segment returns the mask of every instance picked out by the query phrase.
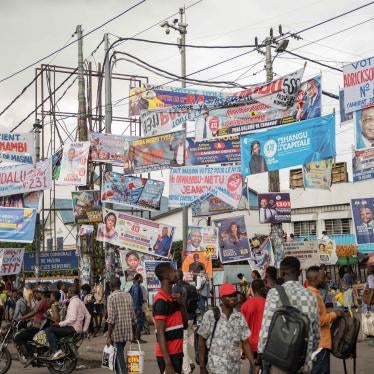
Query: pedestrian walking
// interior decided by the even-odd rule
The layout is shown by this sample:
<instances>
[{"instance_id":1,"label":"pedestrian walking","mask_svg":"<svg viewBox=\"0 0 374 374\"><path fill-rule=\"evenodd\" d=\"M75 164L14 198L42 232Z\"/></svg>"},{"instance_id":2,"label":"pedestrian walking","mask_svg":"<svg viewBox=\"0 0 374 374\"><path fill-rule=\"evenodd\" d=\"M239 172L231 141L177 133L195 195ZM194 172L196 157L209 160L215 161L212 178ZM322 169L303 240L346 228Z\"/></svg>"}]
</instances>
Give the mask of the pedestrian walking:
<instances>
[{"instance_id":1,"label":"pedestrian walking","mask_svg":"<svg viewBox=\"0 0 374 374\"><path fill-rule=\"evenodd\" d=\"M95 284L93 288L93 295L95 300L94 305L94 313L93 315L95 324L96 334L100 331L102 323L103 318L104 306L104 289L100 281L100 275L96 276L96 280Z\"/></svg>"},{"instance_id":2,"label":"pedestrian walking","mask_svg":"<svg viewBox=\"0 0 374 374\"><path fill-rule=\"evenodd\" d=\"M140 285L143 281L143 278L141 274L135 274L133 281L133 285L129 292L132 298L134 307L136 323L135 339L141 343L145 343L147 342L141 339L141 334L144 322L143 301L143 293Z\"/></svg>"}]
</instances>

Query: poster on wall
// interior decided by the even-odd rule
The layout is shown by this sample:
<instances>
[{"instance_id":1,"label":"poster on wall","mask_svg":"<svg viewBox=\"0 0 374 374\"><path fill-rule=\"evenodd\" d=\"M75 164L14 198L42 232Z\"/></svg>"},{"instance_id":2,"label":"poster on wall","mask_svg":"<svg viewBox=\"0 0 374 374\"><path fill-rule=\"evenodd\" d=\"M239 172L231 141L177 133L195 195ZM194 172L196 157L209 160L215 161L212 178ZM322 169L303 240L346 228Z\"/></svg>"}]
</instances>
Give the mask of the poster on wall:
<instances>
[{"instance_id":1,"label":"poster on wall","mask_svg":"<svg viewBox=\"0 0 374 374\"><path fill-rule=\"evenodd\" d=\"M22 269L22 267L24 256L24 248L0 248L1 269L0 276L19 274Z\"/></svg>"},{"instance_id":2,"label":"poster on wall","mask_svg":"<svg viewBox=\"0 0 374 374\"><path fill-rule=\"evenodd\" d=\"M75 220L75 223L81 224L82 223L89 223L102 222L102 206L100 198L100 190L81 190L79 191L72 192L72 200L73 212Z\"/></svg>"},{"instance_id":3,"label":"poster on wall","mask_svg":"<svg viewBox=\"0 0 374 374\"><path fill-rule=\"evenodd\" d=\"M284 251L284 255L285 257L289 256L293 256L299 259L301 267L301 269L305 270L312 266L320 266L320 261L319 250L317 241L294 241L292 242L287 242L283 243Z\"/></svg>"},{"instance_id":4,"label":"poster on wall","mask_svg":"<svg viewBox=\"0 0 374 374\"><path fill-rule=\"evenodd\" d=\"M32 209L12 208L0 208L0 242L10 242L29 243L33 242L34 238L36 219L36 210Z\"/></svg>"},{"instance_id":5,"label":"poster on wall","mask_svg":"<svg viewBox=\"0 0 374 374\"><path fill-rule=\"evenodd\" d=\"M303 178L304 188L319 189L323 189L327 190L330 189L332 181L332 175L333 159L326 159L328 160L323 160L309 163L303 166L302 170L303 172Z\"/></svg>"},{"instance_id":6,"label":"poster on wall","mask_svg":"<svg viewBox=\"0 0 374 374\"><path fill-rule=\"evenodd\" d=\"M190 252L203 251L207 256L211 256L213 258L218 258L218 230L216 227L206 226L188 226L187 237L187 245L186 252Z\"/></svg>"},{"instance_id":7,"label":"poster on wall","mask_svg":"<svg viewBox=\"0 0 374 374\"><path fill-rule=\"evenodd\" d=\"M276 193L268 193L258 194L259 218L259 223L287 223L291 222L291 210L290 193Z\"/></svg>"},{"instance_id":8,"label":"poster on wall","mask_svg":"<svg viewBox=\"0 0 374 374\"><path fill-rule=\"evenodd\" d=\"M331 240L318 240L317 245L318 243L318 250L321 264L330 265L334 265L338 262L338 257L336 253L336 246L335 241Z\"/></svg>"},{"instance_id":9,"label":"poster on wall","mask_svg":"<svg viewBox=\"0 0 374 374\"><path fill-rule=\"evenodd\" d=\"M29 164L35 164L36 160L35 156L34 133L0 133L0 159L7 161Z\"/></svg>"},{"instance_id":10,"label":"poster on wall","mask_svg":"<svg viewBox=\"0 0 374 374\"><path fill-rule=\"evenodd\" d=\"M352 215L355 228L356 238L357 244L361 244L374 243L374 198L359 198L355 199L351 199L351 203Z\"/></svg>"},{"instance_id":11,"label":"poster on wall","mask_svg":"<svg viewBox=\"0 0 374 374\"><path fill-rule=\"evenodd\" d=\"M42 191L37 191L33 192L6 196L0 198L0 207L26 208L34 209L39 212L41 204L42 197L43 195Z\"/></svg>"},{"instance_id":12,"label":"poster on wall","mask_svg":"<svg viewBox=\"0 0 374 374\"><path fill-rule=\"evenodd\" d=\"M183 253L182 270L184 274L184 278L186 282L195 281L196 283L197 275L202 271L208 274L209 278L212 278L213 274L212 265L212 257L207 255L204 251L198 251L196 252L187 252Z\"/></svg>"},{"instance_id":13,"label":"poster on wall","mask_svg":"<svg viewBox=\"0 0 374 374\"><path fill-rule=\"evenodd\" d=\"M248 262L252 270L257 270L263 278L264 274L265 276L265 271L267 267L275 265L275 259L272 247L270 237L255 237L250 241L251 249L251 258Z\"/></svg>"},{"instance_id":14,"label":"poster on wall","mask_svg":"<svg viewBox=\"0 0 374 374\"><path fill-rule=\"evenodd\" d=\"M356 149L361 149L370 148L374 147L374 106L363 109L358 111L354 113L354 119L356 138Z\"/></svg>"},{"instance_id":15,"label":"poster on wall","mask_svg":"<svg viewBox=\"0 0 374 374\"><path fill-rule=\"evenodd\" d=\"M357 182L372 179L374 178L374 147L369 149L359 150L355 151L352 161L353 182Z\"/></svg>"}]
</instances>

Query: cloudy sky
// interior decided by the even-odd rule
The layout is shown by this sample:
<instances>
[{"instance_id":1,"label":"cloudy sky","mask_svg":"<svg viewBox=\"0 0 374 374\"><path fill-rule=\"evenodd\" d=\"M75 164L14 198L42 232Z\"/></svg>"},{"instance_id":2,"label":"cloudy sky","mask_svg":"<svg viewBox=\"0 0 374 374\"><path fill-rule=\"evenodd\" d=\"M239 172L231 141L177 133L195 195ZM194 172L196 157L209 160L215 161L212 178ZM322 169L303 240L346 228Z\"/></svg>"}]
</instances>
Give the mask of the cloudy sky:
<instances>
[{"instance_id":1,"label":"cloudy sky","mask_svg":"<svg viewBox=\"0 0 374 374\"><path fill-rule=\"evenodd\" d=\"M187 42L191 44L216 45L242 45L253 44L256 35L261 42L267 36L272 25L276 34L279 24L283 24L283 31L296 32L364 4L370 1L335 0L327 1L302 0L298 2L287 0L250 1L246 0L227 1L223 0L147 0L134 9L84 39L84 55L94 66L103 59L103 46L91 57L91 53L100 42L105 32L111 33L110 40L114 41L116 36L129 37L137 34L142 38L172 42L176 41L177 34L173 31L168 35L157 25L167 18L172 21L180 6L186 6L188 29ZM0 29L2 52L0 80L19 70L73 40L76 25L82 24L85 33L91 30L140 1L110 0L0 0ZM291 39L288 49L331 66L340 68L343 64L374 55L373 33L374 5L365 8L302 33L302 40ZM265 81L264 57L255 51L241 57L194 75L198 79L208 80L220 76L217 80L236 80L242 84L251 84ZM176 46L158 46L135 42L126 42L115 48L134 55L156 66L176 74L180 74L180 55ZM215 50L187 49L187 74L252 49L236 50ZM34 89L30 88L0 119L0 127L9 129L20 122L34 108ZM10 102L35 75L35 66L0 84L0 111ZM313 63L308 63L304 77L309 78L322 72L323 89L336 94L342 83L342 73ZM351 123L341 128L337 120L337 161L349 161L354 136ZM283 53L274 60L274 72L281 75L295 70L303 65L305 61ZM74 67L77 63L77 44L73 44L58 54L42 62ZM167 80L132 64L122 61L115 66L114 71L119 73L147 75L153 83L163 83ZM61 110L72 111L77 109L76 89L72 89L61 103ZM128 85L115 83L113 90L113 101L127 96ZM338 101L323 97L323 114L330 113L335 107L338 112ZM127 108L125 100L114 108L114 115L126 115ZM263 188L264 178L249 181L253 188ZM282 189L286 189L288 184L288 171L282 171ZM33 121L33 116L19 129L30 132ZM123 124L114 123L112 132L123 133ZM76 120L66 120L66 126L73 130Z\"/></svg>"}]
</instances>

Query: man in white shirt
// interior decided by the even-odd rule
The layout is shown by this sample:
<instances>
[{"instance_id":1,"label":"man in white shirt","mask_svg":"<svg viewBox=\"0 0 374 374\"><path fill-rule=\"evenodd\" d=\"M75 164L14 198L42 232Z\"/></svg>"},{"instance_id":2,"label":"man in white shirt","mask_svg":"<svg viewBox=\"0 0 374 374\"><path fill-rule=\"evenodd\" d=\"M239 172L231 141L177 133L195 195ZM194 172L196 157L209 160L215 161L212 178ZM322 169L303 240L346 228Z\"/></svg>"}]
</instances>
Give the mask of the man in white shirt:
<instances>
[{"instance_id":1,"label":"man in white shirt","mask_svg":"<svg viewBox=\"0 0 374 374\"><path fill-rule=\"evenodd\" d=\"M197 228L192 228L190 235L190 239L187 246L187 251L204 251L205 249L201 244L202 240L202 236L201 231Z\"/></svg>"},{"instance_id":2,"label":"man in white shirt","mask_svg":"<svg viewBox=\"0 0 374 374\"><path fill-rule=\"evenodd\" d=\"M276 210L270 207L269 207L267 199L264 198L260 200L260 202L259 219L260 223L271 223L276 215L277 214Z\"/></svg>"},{"instance_id":3,"label":"man in white shirt","mask_svg":"<svg viewBox=\"0 0 374 374\"><path fill-rule=\"evenodd\" d=\"M374 107L370 107L370 108L363 109L361 112L360 124L361 128L361 140L358 145L361 148L369 148L374 147Z\"/></svg>"}]
</instances>

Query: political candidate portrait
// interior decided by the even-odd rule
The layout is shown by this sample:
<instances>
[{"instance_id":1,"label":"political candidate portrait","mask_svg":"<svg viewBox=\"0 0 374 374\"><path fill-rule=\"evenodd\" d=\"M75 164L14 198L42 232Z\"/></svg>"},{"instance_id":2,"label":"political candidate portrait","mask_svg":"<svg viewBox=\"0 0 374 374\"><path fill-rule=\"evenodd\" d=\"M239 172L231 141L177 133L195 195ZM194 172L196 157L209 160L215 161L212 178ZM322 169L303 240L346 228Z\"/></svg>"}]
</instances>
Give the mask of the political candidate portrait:
<instances>
[{"instance_id":1,"label":"political candidate portrait","mask_svg":"<svg viewBox=\"0 0 374 374\"><path fill-rule=\"evenodd\" d=\"M356 125L357 132L356 136L357 140L356 148L369 148L374 147L374 105L373 107L367 108L361 110L361 115L359 121Z\"/></svg>"},{"instance_id":2,"label":"political candidate portrait","mask_svg":"<svg viewBox=\"0 0 374 374\"><path fill-rule=\"evenodd\" d=\"M304 105L302 110L302 114L301 118L302 120L307 119L319 117L321 116L321 95L319 91L320 84L314 79L313 80L308 81L306 91L306 101Z\"/></svg>"},{"instance_id":3,"label":"political candidate portrait","mask_svg":"<svg viewBox=\"0 0 374 374\"><path fill-rule=\"evenodd\" d=\"M251 143L251 158L249 162L249 166L250 172L251 174L255 174L265 172L269 171L268 170L268 169L265 159L262 155L260 155L261 146L259 141L256 140Z\"/></svg>"}]
</instances>

